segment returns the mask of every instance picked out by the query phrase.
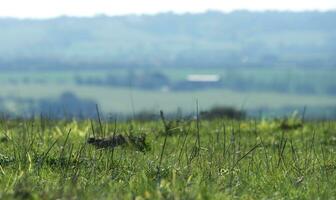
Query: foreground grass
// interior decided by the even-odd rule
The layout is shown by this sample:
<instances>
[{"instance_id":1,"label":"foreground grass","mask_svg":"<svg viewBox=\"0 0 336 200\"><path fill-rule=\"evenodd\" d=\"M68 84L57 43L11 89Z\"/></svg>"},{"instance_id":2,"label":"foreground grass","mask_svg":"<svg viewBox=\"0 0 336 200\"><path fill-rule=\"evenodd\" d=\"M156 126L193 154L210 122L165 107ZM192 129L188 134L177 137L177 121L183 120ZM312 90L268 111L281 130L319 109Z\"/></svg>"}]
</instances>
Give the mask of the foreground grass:
<instances>
[{"instance_id":1,"label":"foreground grass","mask_svg":"<svg viewBox=\"0 0 336 200\"><path fill-rule=\"evenodd\" d=\"M22 198L27 199L126 199L268 199L335 199L336 193L336 122L327 121L302 123L295 118L288 121L266 120L257 121L251 120L242 121L220 120L207 121L153 122L142 123L138 122L125 123L80 121L56 121L44 119L18 120L8 120L2 119L0 125L1 130L0 147L0 199ZM125 145L112 149L97 149L86 142L89 136L102 137L112 136L116 134L131 135L146 135L146 141L150 149L142 153L130 145Z\"/></svg>"}]
</instances>

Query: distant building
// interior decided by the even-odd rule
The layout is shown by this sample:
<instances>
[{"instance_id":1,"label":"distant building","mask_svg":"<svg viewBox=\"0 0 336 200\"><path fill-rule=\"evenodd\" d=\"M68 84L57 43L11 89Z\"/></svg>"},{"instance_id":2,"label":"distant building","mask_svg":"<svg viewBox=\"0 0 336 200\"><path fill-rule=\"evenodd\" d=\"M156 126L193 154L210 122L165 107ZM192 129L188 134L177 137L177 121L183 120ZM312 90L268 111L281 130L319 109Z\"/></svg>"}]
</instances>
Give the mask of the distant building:
<instances>
[{"instance_id":1,"label":"distant building","mask_svg":"<svg viewBox=\"0 0 336 200\"><path fill-rule=\"evenodd\" d=\"M219 82L221 78L219 75L213 74L191 74L187 76L187 81L192 82L205 82L203 83L207 82L210 83L210 82L214 83L212 82Z\"/></svg>"},{"instance_id":2,"label":"distant building","mask_svg":"<svg viewBox=\"0 0 336 200\"><path fill-rule=\"evenodd\" d=\"M221 87L221 76L216 74L189 74L191 75L187 75L186 79L183 81L177 83L174 87L175 90L194 90L210 88L216 88Z\"/></svg>"}]
</instances>

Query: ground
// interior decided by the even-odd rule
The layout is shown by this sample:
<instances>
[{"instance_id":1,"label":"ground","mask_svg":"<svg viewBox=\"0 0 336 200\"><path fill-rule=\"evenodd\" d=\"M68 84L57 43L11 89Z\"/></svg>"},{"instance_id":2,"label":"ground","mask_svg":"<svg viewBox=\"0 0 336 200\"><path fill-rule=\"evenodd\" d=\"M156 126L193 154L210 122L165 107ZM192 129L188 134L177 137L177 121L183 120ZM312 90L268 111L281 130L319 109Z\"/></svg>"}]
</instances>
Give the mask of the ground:
<instances>
[{"instance_id":1,"label":"ground","mask_svg":"<svg viewBox=\"0 0 336 200\"><path fill-rule=\"evenodd\" d=\"M303 121L297 117L287 119L269 120L265 119L235 120L221 119L209 121L203 120L194 120L139 122L132 121L128 122L89 120L80 121L72 120L53 120L38 117L33 119L1 119L0 162L0 199L7 199L334 199L336 195L336 159L335 155L336 145L336 121ZM148 148L140 150L132 143L126 143L113 148L99 148L87 143L89 137L100 138L110 138L117 135L146 137L145 141Z\"/></svg>"}]
</instances>

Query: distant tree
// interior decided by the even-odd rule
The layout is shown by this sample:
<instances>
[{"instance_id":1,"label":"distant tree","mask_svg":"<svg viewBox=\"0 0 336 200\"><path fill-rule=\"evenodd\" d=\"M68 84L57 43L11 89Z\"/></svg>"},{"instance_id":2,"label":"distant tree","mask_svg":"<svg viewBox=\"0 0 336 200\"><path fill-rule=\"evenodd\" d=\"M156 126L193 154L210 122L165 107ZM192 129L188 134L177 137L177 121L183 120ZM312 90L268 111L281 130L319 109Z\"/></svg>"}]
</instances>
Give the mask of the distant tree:
<instances>
[{"instance_id":1,"label":"distant tree","mask_svg":"<svg viewBox=\"0 0 336 200\"><path fill-rule=\"evenodd\" d=\"M200 114L201 118L206 119L224 118L235 119L244 119L246 116L246 112L238 110L232 107L215 107L207 111L202 111Z\"/></svg>"}]
</instances>

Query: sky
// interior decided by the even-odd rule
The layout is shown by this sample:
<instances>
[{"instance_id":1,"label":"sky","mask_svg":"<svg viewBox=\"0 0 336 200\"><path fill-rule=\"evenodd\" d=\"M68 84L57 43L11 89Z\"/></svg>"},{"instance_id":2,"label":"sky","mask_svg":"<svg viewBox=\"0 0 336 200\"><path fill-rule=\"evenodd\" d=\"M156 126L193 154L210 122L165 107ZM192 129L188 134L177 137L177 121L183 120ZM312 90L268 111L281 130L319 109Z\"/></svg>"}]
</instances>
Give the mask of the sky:
<instances>
[{"instance_id":1,"label":"sky","mask_svg":"<svg viewBox=\"0 0 336 200\"><path fill-rule=\"evenodd\" d=\"M336 9L336 0L0 0L0 17L34 18L50 18L64 15L73 16L91 16L103 14L108 15L142 14L154 14L164 12L186 13L203 12L209 10L217 10L227 12L244 9L257 11L268 10L289 10L293 11L314 10L319 10L323 11Z\"/></svg>"}]
</instances>

